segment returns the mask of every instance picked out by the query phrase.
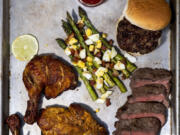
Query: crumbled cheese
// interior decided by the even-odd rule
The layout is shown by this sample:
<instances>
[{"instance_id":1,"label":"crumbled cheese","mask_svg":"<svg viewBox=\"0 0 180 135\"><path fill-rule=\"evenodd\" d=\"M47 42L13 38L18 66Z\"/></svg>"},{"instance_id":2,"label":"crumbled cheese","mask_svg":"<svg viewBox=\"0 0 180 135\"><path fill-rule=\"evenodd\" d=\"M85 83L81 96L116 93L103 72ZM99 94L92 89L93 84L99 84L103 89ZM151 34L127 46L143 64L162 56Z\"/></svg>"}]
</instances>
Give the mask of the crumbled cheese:
<instances>
[{"instance_id":1,"label":"crumbled cheese","mask_svg":"<svg viewBox=\"0 0 180 135\"><path fill-rule=\"evenodd\" d=\"M65 53L65 54L69 56L70 54L71 56L71 50L67 47L66 46Z\"/></svg>"},{"instance_id":2,"label":"crumbled cheese","mask_svg":"<svg viewBox=\"0 0 180 135\"><path fill-rule=\"evenodd\" d=\"M98 98L95 102L99 104L104 104L106 100L104 99Z\"/></svg>"},{"instance_id":3,"label":"crumbled cheese","mask_svg":"<svg viewBox=\"0 0 180 135\"><path fill-rule=\"evenodd\" d=\"M114 65L114 69L119 70L124 70L125 69L125 65L121 62L119 61Z\"/></svg>"},{"instance_id":4,"label":"crumbled cheese","mask_svg":"<svg viewBox=\"0 0 180 135\"><path fill-rule=\"evenodd\" d=\"M99 77L96 79L96 87L97 89L101 89L103 86L103 78Z\"/></svg>"},{"instance_id":5,"label":"crumbled cheese","mask_svg":"<svg viewBox=\"0 0 180 135\"><path fill-rule=\"evenodd\" d=\"M98 41L100 36L98 35L100 34L94 34L88 37L91 41L96 42Z\"/></svg>"},{"instance_id":6,"label":"crumbled cheese","mask_svg":"<svg viewBox=\"0 0 180 135\"><path fill-rule=\"evenodd\" d=\"M101 97L102 99L106 99L107 98L111 95L112 95L112 91L106 91L106 93L104 93Z\"/></svg>"},{"instance_id":7,"label":"crumbled cheese","mask_svg":"<svg viewBox=\"0 0 180 135\"><path fill-rule=\"evenodd\" d=\"M92 30L88 28L87 30L86 28L86 36L88 37L92 35Z\"/></svg>"},{"instance_id":8,"label":"crumbled cheese","mask_svg":"<svg viewBox=\"0 0 180 135\"><path fill-rule=\"evenodd\" d=\"M85 78L89 80L93 79L92 78L92 76L90 72L87 71L82 73Z\"/></svg>"},{"instance_id":9,"label":"crumbled cheese","mask_svg":"<svg viewBox=\"0 0 180 135\"><path fill-rule=\"evenodd\" d=\"M126 58L131 62L134 63L137 61L135 57L127 53L125 53L124 56Z\"/></svg>"},{"instance_id":10,"label":"crumbled cheese","mask_svg":"<svg viewBox=\"0 0 180 135\"><path fill-rule=\"evenodd\" d=\"M97 71L95 73L96 76L99 77L103 76L104 74L104 73L108 72L108 69L103 67L99 67Z\"/></svg>"},{"instance_id":11,"label":"crumbled cheese","mask_svg":"<svg viewBox=\"0 0 180 135\"><path fill-rule=\"evenodd\" d=\"M89 47L89 51L92 52L94 51L94 45L90 45Z\"/></svg>"},{"instance_id":12,"label":"crumbled cheese","mask_svg":"<svg viewBox=\"0 0 180 135\"><path fill-rule=\"evenodd\" d=\"M93 41L89 39L88 39L84 42L88 45L94 44L93 43Z\"/></svg>"},{"instance_id":13,"label":"crumbled cheese","mask_svg":"<svg viewBox=\"0 0 180 135\"><path fill-rule=\"evenodd\" d=\"M96 43L96 48L100 49L102 47L102 43L101 40L98 40Z\"/></svg>"},{"instance_id":14,"label":"crumbled cheese","mask_svg":"<svg viewBox=\"0 0 180 135\"><path fill-rule=\"evenodd\" d=\"M100 53L100 50L96 48L95 47L94 55L96 55L99 51Z\"/></svg>"},{"instance_id":15,"label":"crumbled cheese","mask_svg":"<svg viewBox=\"0 0 180 135\"><path fill-rule=\"evenodd\" d=\"M101 96L101 97L96 100L96 103L100 103L101 104L105 103L106 99L111 95L112 95L112 91L107 91L106 93Z\"/></svg>"},{"instance_id":16,"label":"crumbled cheese","mask_svg":"<svg viewBox=\"0 0 180 135\"><path fill-rule=\"evenodd\" d=\"M102 65L102 61L99 59L101 58L95 57L94 60L96 63L100 65L101 63Z\"/></svg>"},{"instance_id":17,"label":"crumbled cheese","mask_svg":"<svg viewBox=\"0 0 180 135\"><path fill-rule=\"evenodd\" d=\"M75 50L77 49L77 45L70 45L69 48L71 48Z\"/></svg>"},{"instance_id":18,"label":"crumbled cheese","mask_svg":"<svg viewBox=\"0 0 180 135\"><path fill-rule=\"evenodd\" d=\"M117 54L117 52L114 47L112 47L111 54L111 59L113 59Z\"/></svg>"},{"instance_id":19,"label":"crumbled cheese","mask_svg":"<svg viewBox=\"0 0 180 135\"><path fill-rule=\"evenodd\" d=\"M85 63L83 61L79 60L77 64L80 68L84 68L85 67Z\"/></svg>"},{"instance_id":20,"label":"crumbled cheese","mask_svg":"<svg viewBox=\"0 0 180 135\"><path fill-rule=\"evenodd\" d=\"M85 59L86 57L86 50L84 49L82 49L79 54L79 55L81 59Z\"/></svg>"},{"instance_id":21,"label":"crumbled cheese","mask_svg":"<svg viewBox=\"0 0 180 135\"><path fill-rule=\"evenodd\" d=\"M84 72L88 71L87 67L84 67L83 70Z\"/></svg>"},{"instance_id":22,"label":"crumbled cheese","mask_svg":"<svg viewBox=\"0 0 180 135\"><path fill-rule=\"evenodd\" d=\"M103 56L103 61L109 62L111 58L111 51L110 50L106 50Z\"/></svg>"}]
</instances>

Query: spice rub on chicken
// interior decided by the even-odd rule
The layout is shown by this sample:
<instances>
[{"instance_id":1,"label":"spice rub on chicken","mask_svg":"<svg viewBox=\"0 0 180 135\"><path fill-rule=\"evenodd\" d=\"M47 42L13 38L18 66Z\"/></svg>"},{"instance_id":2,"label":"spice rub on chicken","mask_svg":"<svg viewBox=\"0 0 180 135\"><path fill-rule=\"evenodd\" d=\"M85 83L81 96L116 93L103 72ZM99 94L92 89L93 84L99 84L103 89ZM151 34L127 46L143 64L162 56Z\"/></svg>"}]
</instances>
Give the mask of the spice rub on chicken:
<instances>
[{"instance_id":1,"label":"spice rub on chicken","mask_svg":"<svg viewBox=\"0 0 180 135\"><path fill-rule=\"evenodd\" d=\"M37 122L41 130L43 135L87 135L108 135L108 133L106 129L104 127L97 123L97 122L91 115L88 111L83 108L78 104L72 104L68 107L70 108L56 107L49 107L41 111L41 114Z\"/></svg>"},{"instance_id":2,"label":"spice rub on chicken","mask_svg":"<svg viewBox=\"0 0 180 135\"><path fill-rule=\"evenodd\" d=\"M24 117L25 122L29 124L33 124L36 121L38 112L38 105L40 96L43 91L47 99L54 98L55 98L64 91L68 89L74 89L77 85L77 78L71 67L66 64L62 61L55 57L51 55L42 56L44 55L40 56L35 56L27 65L23 73L23 81L26 88L28 92L29 100L27 103L27 108L26 113Z\"/></svg>"}]
</instances>

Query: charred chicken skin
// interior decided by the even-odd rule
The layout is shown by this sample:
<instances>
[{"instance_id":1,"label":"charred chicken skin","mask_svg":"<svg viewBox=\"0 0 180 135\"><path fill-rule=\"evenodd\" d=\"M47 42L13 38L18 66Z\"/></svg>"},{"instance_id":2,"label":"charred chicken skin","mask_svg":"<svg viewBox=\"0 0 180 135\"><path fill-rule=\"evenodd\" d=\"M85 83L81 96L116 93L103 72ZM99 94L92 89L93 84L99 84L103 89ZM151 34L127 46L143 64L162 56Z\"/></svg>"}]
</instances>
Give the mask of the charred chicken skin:
<instances>
[{"instance_id":1,"label":"charred chicken skin","mask_svg":"<svg viewBox=\"0 0 180 135\"><path fill-rule=\"evenodd\" d=\"M6 122L11 131L13 135L20 135L20 119L18 115L17 114L13 114L9 116L6 120Z\"/></svg>"},{"instance_id":2,"label":"charred chicken skin","mask_svg":"<svg viewBox=\"0 0 180 135\"><path fill-rule=\"evenodd\" d=\"M41 110L41 114L37 122L43 134L44 135L107 135L108 133L104 127L97 123L97 122L91 115L87 110L83 109L80 105L76 104L71 104L69 108L57 107L49 107L45 109Z\"/></svg>"},{"instance_id":3,"label":"charred chicken skin","mask_svg":"<svg viewBox=\"0 0 180 135\"><path fill-rule=\"evenodd\" d=\"M35 56L27 65L23 73L23 81L28 92L29 100L27 103L27 109L24 117L24 121L29 124L33 124L37 119L38 113L38 105L41 93L44 91L45 96L47 99L54 98L55 98L64 91L68 89L74 89L77 85L77 78L71 67L66 64L57 58L51 55L42 56L44 55L40 56Z\"/></svg>"}]
</instances>

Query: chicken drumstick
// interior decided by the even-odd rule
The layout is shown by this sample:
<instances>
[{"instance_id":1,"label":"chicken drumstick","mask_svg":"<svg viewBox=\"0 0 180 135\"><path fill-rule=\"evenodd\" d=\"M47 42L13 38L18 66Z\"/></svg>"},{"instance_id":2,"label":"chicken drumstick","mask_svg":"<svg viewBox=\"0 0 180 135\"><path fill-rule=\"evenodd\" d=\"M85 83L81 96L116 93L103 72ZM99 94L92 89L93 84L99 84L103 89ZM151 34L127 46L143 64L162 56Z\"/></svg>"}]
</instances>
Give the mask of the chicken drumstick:
<instances>
[{"instance_id":1,"label":"chicken drumstick","mask_svg":"<svg viewBox=\"0 0 180 135\"><path fill-rule=\"evenodd\" d=\"M11 131L13 135L19 135L20 133L20 119L18 115L17 114L13 114L9 116L6 120L6 122Z\"/></svg>"}]
</instances>

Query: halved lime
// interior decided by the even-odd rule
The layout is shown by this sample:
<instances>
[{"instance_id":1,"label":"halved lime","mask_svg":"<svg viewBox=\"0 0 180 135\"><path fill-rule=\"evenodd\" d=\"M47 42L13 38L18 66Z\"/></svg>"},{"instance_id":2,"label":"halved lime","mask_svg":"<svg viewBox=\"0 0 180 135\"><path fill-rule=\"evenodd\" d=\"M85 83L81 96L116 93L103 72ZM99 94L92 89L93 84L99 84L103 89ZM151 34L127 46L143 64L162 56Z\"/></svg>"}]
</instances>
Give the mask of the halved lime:
<instances>
[{"instance_id":1,"label":"halved lime","mask_svg":"<svg viewBox=\"0 0 180 135\"><path fill-rule=\"evenodd\" d=\"M12 52L15 57L19 60L23 61L27 61L33 58L33 56L37 54L38 50L38 42L36 38L32 35L22 35L18 37L13 41L12 46Z\"/></svg>"}]
</instances>

